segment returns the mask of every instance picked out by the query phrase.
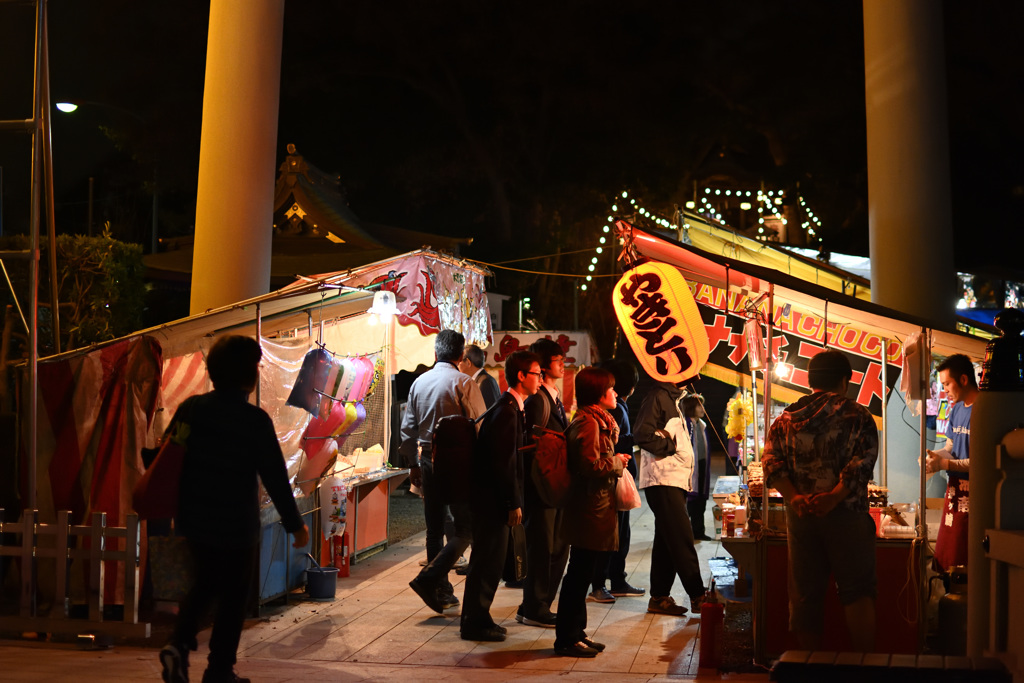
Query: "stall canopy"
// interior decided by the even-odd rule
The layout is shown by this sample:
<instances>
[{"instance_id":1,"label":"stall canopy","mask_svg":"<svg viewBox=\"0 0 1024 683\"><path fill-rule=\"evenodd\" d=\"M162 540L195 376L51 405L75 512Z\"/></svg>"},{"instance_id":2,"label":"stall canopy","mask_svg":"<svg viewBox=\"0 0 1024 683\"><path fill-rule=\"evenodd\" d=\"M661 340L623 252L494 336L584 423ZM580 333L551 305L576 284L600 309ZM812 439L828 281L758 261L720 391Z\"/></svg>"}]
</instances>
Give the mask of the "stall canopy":
<instances>
[{"instance_id":1,"label":"stall canopy","mask_svg":"<svg viewBox=\"0 0 1024 683\"><path fill-rule=\"evenodd\" d=\"M615 224L626 249L635 251L636 255L678 267L690 283L705 323L712 352L702 374L739 386L750 386L744 325L756 308L762 320L768 320L769 295L773 305L770 318L774 327L772 349L773 357L794 367L789 379L773 379L773 396L788 403L809 392L806 381L806 364L813 355L827 346L845 351L854 363L853 384L859 387L858 401L879 417L882 412L882 349L891 368L887 375L890 387L895 383L903 363L903 341L916 331L932 330L932 352L944 356L960 352L977 359L984 355L986 341L908 314L889 309L791 275L701 249L647 232L621 220Z\"/></svg>"},{"instance_id":2,"label":"stall canopy","mask_svg":"<svg viewBox=\"0 0 1024 683\"><path fill-rule=\"evenodd\" d=\"M38 504L44 519L52 519L55 510L70 509L77 524L93 511L107 512L111 524L121 524L130 508L130 493L142 469L139 448L152 444L184 397L210 389L203 359L215 337L227 333L259 336L265 346L259 400L273 418L291 474L301 469L301 438L311 416L304 410L283 405L305 355L318 341L334 353L349 355L389 354L393 370L433 362L433 334L445 327L462 331L470 341L486 346L492 334L484 286L485 269L454 258L423 249L362 267L299 280L275 292L145 330L123 338L39 361L39 395L36 430L38 441L36 454L25 454L36 463ZM396 327L371 324L367 312L376 290L383 288L395 292L399 310ZM383 442L386 420L374 419L368 443ZM31 430L29 411L22 410L22 430ZM23 485L29 484L23 468Z\"/></svg>"}]
</instances>

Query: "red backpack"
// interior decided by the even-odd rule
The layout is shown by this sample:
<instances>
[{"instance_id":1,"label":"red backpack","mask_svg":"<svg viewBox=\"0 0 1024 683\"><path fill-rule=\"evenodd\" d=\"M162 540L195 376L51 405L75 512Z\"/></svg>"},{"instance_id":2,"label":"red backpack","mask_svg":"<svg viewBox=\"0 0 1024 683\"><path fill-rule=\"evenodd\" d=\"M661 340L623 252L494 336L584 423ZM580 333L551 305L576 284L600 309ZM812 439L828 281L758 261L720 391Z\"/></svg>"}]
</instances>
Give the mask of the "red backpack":
<instances>
[{"instance_id":1,"label":"red backpack","mask_svg":"<svg viewBox=\"0 0 1024 683\"><path fill-rule=\"evenodd\" d=\"M571 480L567 459L567 446L565 433L548 429L539 425L533 427L534 453L530 474L537 492L546 505L557 508L563 507L567 501ZM542 424L547 425L550 418L550 407L545 400Z\"/></svg>"}]
</instances>

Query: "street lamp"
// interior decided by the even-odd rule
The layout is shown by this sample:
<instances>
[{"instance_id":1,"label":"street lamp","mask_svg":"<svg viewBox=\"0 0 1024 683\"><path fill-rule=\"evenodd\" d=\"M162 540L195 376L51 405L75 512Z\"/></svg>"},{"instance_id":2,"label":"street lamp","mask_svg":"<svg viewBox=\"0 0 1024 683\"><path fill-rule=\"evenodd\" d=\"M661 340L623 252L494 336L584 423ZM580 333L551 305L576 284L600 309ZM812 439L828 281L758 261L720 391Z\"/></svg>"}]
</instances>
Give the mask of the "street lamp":
<instances>
[{"instance_id":1,"label":"street lamp","mask_svg":"<svg viewBox=\"0 0 1024 683\"><path fill-rule=\"evenodd\" d=\"M56 102L55 107L61 112L69 114L76 112L81 105L104 108L119 112L134 119L142 125L146 125L146 119L134 111L115 105L102 102L86 100ZM154 161L153 176L152 207L151 253L156 253L158 248L158 209L159 205L158 176L158 166ZM93 178L89 177L88 209L88 235L93 235Z\"/></svg>"}]
</instances>

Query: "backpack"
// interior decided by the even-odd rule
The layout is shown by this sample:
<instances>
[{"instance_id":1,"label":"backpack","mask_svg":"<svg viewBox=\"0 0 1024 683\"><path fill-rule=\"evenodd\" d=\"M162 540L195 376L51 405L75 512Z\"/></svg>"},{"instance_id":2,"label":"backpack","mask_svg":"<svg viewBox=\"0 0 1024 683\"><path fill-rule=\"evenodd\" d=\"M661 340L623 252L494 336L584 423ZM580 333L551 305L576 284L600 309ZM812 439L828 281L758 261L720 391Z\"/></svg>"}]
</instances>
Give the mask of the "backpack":
<instances>
[{"instance_id":1,"label":"backpack","mask_svg":"<svg viewBox=\"0 0 1024 683\"><path fill-rule=\"evenodd\" d=\"M431 443L431 456L433 464L434 478L442 500L446 503L468 503L473 485L472 478L474 449L477 439L477 425L492 408L490 408L474 420L464 415L450 415L439 418L434 427Z\"/></svg>"},{"instance_id":2,"label":"backpack","mask_svg":"<svg viewBox=\"0 0 1024 683\"><path fill-rule=\"evenodd\" d=\"M568 466L566 434L538 425L533 427L533 458L530 474L535 488L543 502L550 507L561 508L566 504L571 484L571 477ZM542 425L547 425L550 418L550 407L545 399Z\"/></svg>"}]
</instances>

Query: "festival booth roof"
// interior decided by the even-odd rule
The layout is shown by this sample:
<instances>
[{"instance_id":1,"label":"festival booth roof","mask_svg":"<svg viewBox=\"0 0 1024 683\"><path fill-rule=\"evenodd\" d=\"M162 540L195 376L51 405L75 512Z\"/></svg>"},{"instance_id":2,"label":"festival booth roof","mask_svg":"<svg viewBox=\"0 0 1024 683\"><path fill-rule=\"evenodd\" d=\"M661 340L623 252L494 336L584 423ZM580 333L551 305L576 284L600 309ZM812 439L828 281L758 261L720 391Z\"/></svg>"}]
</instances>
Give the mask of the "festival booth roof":
<instances>
[{"instance_id":1,"label":"festival booth roof","mask_svg":"<svg viewBox=\"0 0 1024 683\"><path fill-rule=\"evenodd\" d=\"M692 214L686 214L687 227L679 232L680 244L692 246L703 252L782 273L865 301L870 301L870 281L861 276L828 263L807 257L776 244L761 241L747 237L730 228L716 226Z\"/></svg>"}]
</instances>

